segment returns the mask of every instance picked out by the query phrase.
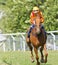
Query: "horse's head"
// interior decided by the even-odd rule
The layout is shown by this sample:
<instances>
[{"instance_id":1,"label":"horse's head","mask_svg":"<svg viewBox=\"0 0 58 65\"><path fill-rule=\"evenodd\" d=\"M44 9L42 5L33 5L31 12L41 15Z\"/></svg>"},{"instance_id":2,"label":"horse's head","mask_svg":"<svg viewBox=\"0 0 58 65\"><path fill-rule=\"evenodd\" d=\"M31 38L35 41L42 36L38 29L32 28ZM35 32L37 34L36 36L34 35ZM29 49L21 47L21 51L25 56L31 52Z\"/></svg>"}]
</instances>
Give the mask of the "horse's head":
<instances>
[{"instance_id":1,"label":"horse's head","mask_svg":"<svg viewBox=\"0 0 58 65\"><path fill-rule=\"evenodd\" d=\"M40 32L40 28L41 24L40 19L39 17L36 17L35 21L35 25L36 33L39 34Z\"/></svg>"}]
</instances>

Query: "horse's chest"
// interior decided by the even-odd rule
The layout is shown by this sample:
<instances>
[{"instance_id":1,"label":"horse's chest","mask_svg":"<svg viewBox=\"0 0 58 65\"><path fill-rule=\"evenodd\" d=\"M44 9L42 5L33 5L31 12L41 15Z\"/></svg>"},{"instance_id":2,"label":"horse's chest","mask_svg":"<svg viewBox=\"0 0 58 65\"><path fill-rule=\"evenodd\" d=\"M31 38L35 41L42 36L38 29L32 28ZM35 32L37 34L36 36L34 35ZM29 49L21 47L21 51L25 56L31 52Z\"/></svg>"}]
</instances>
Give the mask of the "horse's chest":
<instances>
[{"instance_id":1,"label":"horse's chest","mask_svg":"<svg viewBox=\"0 0 58 65\"><path fill-rule=\"evenodd\" d=\"M31 43L35 46L38 46L40 42L39 42L37 37L36 39L36 37L31 35L30 39Z\"/></svg>"},{"instance_id":2,"label":"horse's chest","mask_svg":"<svg viewBox=\"0 0 58 65\"><path fill-rule=\"evenodd\" d=\"M38 37L31 35L30 38L31 43L35 46L40 46L44 44L45 42L44 38L41 36Z\"/></svg>"}]
</instances>

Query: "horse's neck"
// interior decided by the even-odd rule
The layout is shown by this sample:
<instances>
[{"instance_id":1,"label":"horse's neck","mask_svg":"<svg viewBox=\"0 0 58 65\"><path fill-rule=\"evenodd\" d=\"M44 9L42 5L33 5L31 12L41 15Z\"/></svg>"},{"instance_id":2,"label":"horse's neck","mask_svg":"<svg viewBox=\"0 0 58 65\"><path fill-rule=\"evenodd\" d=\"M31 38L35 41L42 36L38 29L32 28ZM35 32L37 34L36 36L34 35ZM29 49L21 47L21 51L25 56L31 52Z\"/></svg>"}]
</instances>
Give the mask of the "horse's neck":
<instances>
[{"instance_id":1,"label":"horse's neck","mask_svg":"<svg viewBox=\"0 0 58 65\"><path fill-rule=\"evenodd\" d=\"M40 17L38 15L35 19L35 20L37 23L40 22Z\"/></svg>"}]
</instances>

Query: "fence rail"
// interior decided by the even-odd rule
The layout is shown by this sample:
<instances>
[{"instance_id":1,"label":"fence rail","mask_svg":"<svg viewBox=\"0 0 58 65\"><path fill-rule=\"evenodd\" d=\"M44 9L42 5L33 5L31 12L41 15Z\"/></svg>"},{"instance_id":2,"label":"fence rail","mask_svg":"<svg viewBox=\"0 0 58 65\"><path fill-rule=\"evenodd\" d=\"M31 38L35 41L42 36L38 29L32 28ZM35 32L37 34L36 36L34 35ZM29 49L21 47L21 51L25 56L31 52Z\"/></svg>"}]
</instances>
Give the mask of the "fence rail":
<instances>
[{"instance_id":1,"label":"fence rail","mask_svg":"<svg viewBox=\"0 0 58 65\"><path fill-rule=\"evenodd\" d=\"M22 51L28 50L28 49L25 38L26 34L27 33L13 33L9 34L0 34L0 51L5 51L3 52L8 51L14 51L19 50L17 51L24 50ZM56 33L58 33L58 31L49 31L46 33L50 35L47 35L47 48L53 50L58 50L58 35L53 34Z\"/></svg>"}]
</instances>

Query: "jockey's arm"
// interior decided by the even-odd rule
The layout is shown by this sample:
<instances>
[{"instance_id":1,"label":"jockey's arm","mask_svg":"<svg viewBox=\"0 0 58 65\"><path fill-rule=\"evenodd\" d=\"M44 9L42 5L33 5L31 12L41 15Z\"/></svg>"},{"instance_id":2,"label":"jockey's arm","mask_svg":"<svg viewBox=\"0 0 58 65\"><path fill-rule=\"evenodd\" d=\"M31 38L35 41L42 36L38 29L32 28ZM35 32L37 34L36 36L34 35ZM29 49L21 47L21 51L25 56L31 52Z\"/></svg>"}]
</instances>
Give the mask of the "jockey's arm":
<instances>
[{"instance_id":1,"label":"jockey's arm","mask_svg":"<svg viewBox=\"0 0 58 65\"><path fill-rule=\"evenodd\" d=\"M31 24L35 24L35 18L31 13L30 18L30 22Z\"/></svg>"},{"instance_id":2,"label":"jockey's arm","mask_svg":"<svg viewBox=\"0 0 58 65\"><path fill-rule=\"evenodd\" d=\"M31 18L30 21L31 24L35 24L35 19L33 18Z\"/></svg>"},{"instance_id":3,"label":"jockey's arm","mask_svg":"<svg viewBox=\"0 0 58 65\"><path fill-rule=\"evenodd\" d=\"M44 18L42 12L40 12L41 23L45 22L44 21Z\"/></svg>"}]
</instances>

